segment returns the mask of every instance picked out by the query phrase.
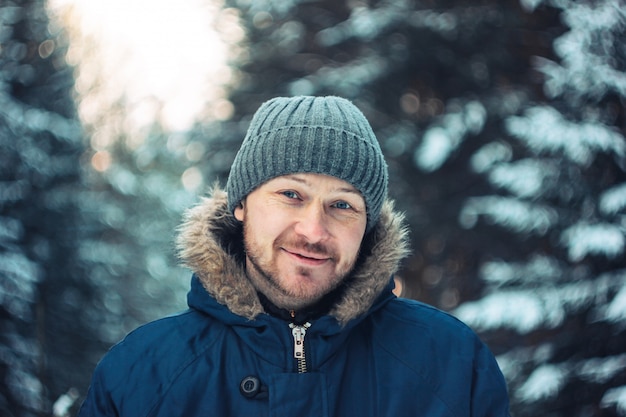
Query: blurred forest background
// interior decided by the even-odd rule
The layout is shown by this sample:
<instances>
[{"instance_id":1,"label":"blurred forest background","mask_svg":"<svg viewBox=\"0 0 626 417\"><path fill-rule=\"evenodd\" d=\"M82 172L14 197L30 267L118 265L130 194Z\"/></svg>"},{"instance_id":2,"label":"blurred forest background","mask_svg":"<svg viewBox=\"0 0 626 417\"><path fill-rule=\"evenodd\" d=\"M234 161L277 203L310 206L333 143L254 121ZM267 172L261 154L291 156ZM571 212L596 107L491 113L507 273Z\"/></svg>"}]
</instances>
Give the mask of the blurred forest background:
<instances>
[{"instance_id":1,"label":"blurred forest background","mask_svg":"<svg viewBox=\"0 0 626 417\"><path fill-rule=\"evenodd\" d=\"M223 183L252 114L263 101L278 95L341 95L354 101L369 118L385 152L391 171L391 194L411 224L413 254L402 268L403 296L428 302L461 318L479 333L496 355L509 384L513 416L626 416L626 6L622 0L241 0L133 1L0 0L0 416L72 416L85 395L93 368L109 346L146 321L184 309L189 273L178 266L172 240L182 213L217 181ZM138 35L147 42L133 49L131 42Z\"/></svg>"}]
</instances>

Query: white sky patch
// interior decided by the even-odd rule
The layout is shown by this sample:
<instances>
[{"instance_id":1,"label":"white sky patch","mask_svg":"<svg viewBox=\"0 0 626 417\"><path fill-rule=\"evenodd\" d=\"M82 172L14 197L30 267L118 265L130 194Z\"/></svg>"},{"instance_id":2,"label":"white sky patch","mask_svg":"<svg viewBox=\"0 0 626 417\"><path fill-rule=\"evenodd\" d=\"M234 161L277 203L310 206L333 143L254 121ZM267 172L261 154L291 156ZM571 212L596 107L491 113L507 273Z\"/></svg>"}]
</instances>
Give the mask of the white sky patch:
<instances>
[{"instance_id":1,"label":"white sky patch","mask_svg":"<svg viewBox=\"0 0 626 417\"><path fill-rule=\"evenodd\" d=\"M207 103L224 96L221 86L229 81L231 75L226 64L228 48L216 31L214 22L220 6L214 0L184 0L174 3L163 0L110 0L106 1L80 0L49 0L49 8L59 13L64 25L71 25L70 33L71 39L68 61L77 67L76 88L80 97L89 94L95 88L98 96L83 100L79 106L80 117L88 123L98 118L106 108L123 100L127 117L126 123L138 127L151 125L157 119L165 129L174 131L188 129L206 110Z\"/></svg>"}]
</instances>

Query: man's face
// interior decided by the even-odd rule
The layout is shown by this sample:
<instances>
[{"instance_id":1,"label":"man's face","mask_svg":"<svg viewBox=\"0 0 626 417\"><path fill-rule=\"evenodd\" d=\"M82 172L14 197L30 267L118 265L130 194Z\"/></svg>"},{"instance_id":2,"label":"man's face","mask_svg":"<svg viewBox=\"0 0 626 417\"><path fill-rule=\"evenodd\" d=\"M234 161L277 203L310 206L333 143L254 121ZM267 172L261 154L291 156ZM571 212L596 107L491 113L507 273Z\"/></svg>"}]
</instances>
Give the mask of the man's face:
<instances>
[{"instance_id":1,"label":"man's face","mask_svg":"<svg viewBox=\"0 0 626 417\"><path fill-rule=\"evenodd\" d=\"M334 177L308 173L299 173L275 178L263 184L248 195L242 204L235 209L234 214L237 219L243 222L246 253L246 271L253 284L277 306L289 309L296 309L311 305L338 286L354 266L365 231L367 218L365 201L359 192L350 184Z\"/></svg>"}]
</instances>

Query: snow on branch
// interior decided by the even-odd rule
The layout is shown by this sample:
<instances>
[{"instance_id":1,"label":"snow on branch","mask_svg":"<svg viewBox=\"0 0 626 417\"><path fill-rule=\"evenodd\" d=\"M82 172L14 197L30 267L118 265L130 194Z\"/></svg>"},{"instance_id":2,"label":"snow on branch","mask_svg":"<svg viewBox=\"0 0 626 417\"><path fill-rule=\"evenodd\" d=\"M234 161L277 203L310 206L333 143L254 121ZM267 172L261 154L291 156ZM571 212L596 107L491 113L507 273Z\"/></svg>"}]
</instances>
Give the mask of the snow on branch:
<instances>
[{"instance_id":1,"label":"snow on branch","mask_svg":"<svg viewBox=\"0 0 626 417\"><path fill-rule=\"evenodd\" d=\"M460 212L459 219L461 226L468 228L474 227L481 216L485 218L489 223L495 224L511 230L517 233L531 233L539 235L543 235L556 223L558 216L555 210L549 207L521 201L515 198L492 196L474 197L467 200Z\"/></svg>"},{"instance_id":2,"label":"snow on branch","mask_svg":"<svg viewBox=\"0 0 626 417\"><path fill-rule=\"evenodd\" d=\"M556 178L559 172L555 162L529 158L509 163L504 163L498 164L489 172L488 176L489 182L495 186L505 189L522 198L529 198L539 196L546 187L544 187L547 180Z\"/></svg>"},{"instance_id":3,"label":"snow on branch","mask_svg":"<svg viewBox=\"0 0 626 417\"><path fill-rule=\"evenodd\" d=\"M616 273L607 273L594 280L574 281L565 285L555 286L550 280L544 285L537 284L534 288L499 290L490 294L479 300L462 304L453 312L456 316L478 331L483 331L507 328L523 334L542 328L554 328L561 324L567 315L585 308L592 307L596 317L600 318L606 311L604 307L606 300L611 298L617 289L621 289L626 283L626 271L620 271ZM612 298L619 301L624 295Z\"/></svg>"},{"instance_id":4,"label":"snow on branch","mask_svg":"<svg viewBox=\"0 0 626 417\"><path fill-rule=\"evenodd\" d=\"M512 392L519 402L531 403L558 396L563 388L571 378L578 378L593 384L604 384L623 373L626 369L626 354L621 354L603 357L558 362L554 361L555 349L554 345L548 343L539 345L534 348L517 348L497 357L498 362L508 381L516 387ZM603 406L608 408L617 402L607 400L619 398L618 394L610 389L605 394L607 401ZM521 371L524 367L533 369L528 375Z\"/></svg>"},{"instance_id":5,"label":"snow on branch","mask_svg":"<svg viewBox=\"0 0 626 417\"><path fill-rule=\"evenodd\" d=\"M516 391L516 396L525 402L534 402L542 399L556 396L567 380L567 372L563 367L551 364L544 364L534 370L523 385Z\"/></svg>"},{"instance_id":6,"label":"snow on branch","mask_svg":"<svg viewBox=\"0 0 626 417\"><path fill-rule=\"evenodd\" d=\"M25 126L29 134L46 131L50 132L57 138L73 143L81 142L83 138L83 132L81 126L76 120L66 118L56 113L30 106L20 102L4 92L0 90L0 119L9 125L11 129L17 132L25 132Z\"/></svg>"},{"instance_id":7,"label":"snow on branch","mask_svg":"<svg viewBox=\"0 0 626 417\"><path fill-rule=\"evenodd\" d=\"M561 363L546 363L537 367L515 393L522 402L533 402L558 395L561 389L572 375L595 384L603 384L626 370L626 354L575 361L569 361ZM608 389L603 398L601 406L606 407L613 405L626 406L626 390L623 391L619 388Z\"/></svg>"},{"instance_id":8,"label":"snow on branch","mask_svg":"<svg viewBox=\"0 0 626 417\"><path fill-rule=\"evenodd\" d=\"M615 258L623 253L626 240L623 229L616 225L608 223L592 224L582 222L573 225L564 231L561 236L561 243L567 247L570 261L579 261L588 255L601 255L611 259Z\"/></svg>"},{"instance_id":9,"label":"snow on branch","mask_svg":"<svg viewBox=\"0 0 626 417\"><path fill-rule=\"evenodd\" d=\"M580 377L593 383L602 384L607 382L617 375L626 371L626 353L620 355L587 359L576 365L577 373Z\"/></svg>"},{"instance_id":10,"label":"snow on branch","mask_svg":"<svg viewBox=\"0 0 626 417\"><path fill-rule=\"evenodd\" d=\"M608 390L603 397L600 404L603 408L607 408L612 406L616 406L621 415L626 415L626 386L622 386L614 388Z\"/></svg>"},{"instance_id":11,"label":"snow on branch","mask_svg":"<svg viewBox=\"0 0 626 417\"><path fill-rule=\"evenodd\" d=\"M527 263L512 263L499 260L484 263L479 272L481 279L490 285L499 287L501 286L531 283L531 284L551 282L558 282L563 278L566 273L563 268L555 258L539 255L535 255Z\"/></svg>"},{"instance_id":12,"label":"snow on branch","mask_svg":"<svg viewBox=\"0 0 626 417\"><path fill-rule=\"evenodd\" d=\"M468 134L478 134L482 129L487 117L487 112L484 106L478 101L470 101L464 105L457 111L448 113L442 117L440 122L435 126L427 130L423 137L421 145L415 150L414 157L415 165L422 170L428 172L432 172L440 168L450 156L461 144Z\"/></svg>"},{"instance_id":13,"label":"snow on branch","mask_svg":"<svg viewBox=\"0 0 626 417\"><path fill-rule=\"evenodd\" d=\"M599 207L601 212L608 215L615 214L622 210L626 207L626 183L624 183L613 187L605 191L600 197L599 203Z\"/></svg>"},{"instance_id":14,"label":"snow on branch","mask_svg":"<svg viewBox=\"0 0 626 417\"><path fill-rule=\"evenodd\" d=\"M509 133L521 140L536 154L562 154L573 162L584 166L589 164L594 158L596 152L612 153L623 158L626 154L626 141L620 133L600 123L584 122L573 122L566 119L554 108L547 106L537 106L527 110L525 116L512 116L506 120L506 127Z\"/></svg>"},{"instance_id":15,"label":"snow on branch","mask_svg":"<svg viewBox=\"0 0 626 417\"><path fill-rule=\"evenodd\" d=\"M603 305L598 308L597 315L600 320L603 320L623 326L626 321L626 286L618 292L610 303Z\"/></svg>"},{"instance_id":16,"label":"snow on branch","mask_svg":"<svg viewBox=\"0 0 626 417\"><path fill-rule=\"evenodd\" d=\"M561 59L562 64L543 58L536 58L537 69L546 75L545 90L549 96L556 97L566 92L571 96L578 97L587 96L599 99L612 90L622 96L626 95L626 75L615 59L616 49L622 47L626 22L626 11L620 3L612 0L598 1L594 5L572 2L559 6L563 9L563 20L571 29L554 42L555 51Z\"/></svg>"},{"instance_id":17,"label":"snow on branch","mask_svg":"<svg viewBox=\"0 0 626 417\"><path fill-rule=\"evenodd\" d=\"M470 165L473 171L477 173L483 173L487 172L498 163L506 162L510 161L513 155L512 149L509 143L499 141L495 141L486 144L473 154L470 161Z\"/></svg>"},{"instance_id":18,"label":"snow on branch","mask_svg":"<svg viewBox=\"0 0 626 417\"><path fill-rule=\"evenodd\" d=\"M323 67L315 73L292 82L289 86L290 93L295 95L299 94L303 95L312 94L321 89L328 87L347 97L353 97L363 90L363 86L368 84L382 76L388 69L389 63L374 53L356 60L349 64L339 67Z\"/></svg>"},{"instance_id":19,"label":"snow on branch","mask_svg":"<svg viewBox=\"0 0 626 417\"><path fill-rule=\"evenodd\" d=\"M545 326L552 328L561 323L564 318L563 311L550 303L546 306L546 301L550 301L537 296L533 291L519 290L521 291L503 291L491 294L475 302L464 303L454 311L454 315L478 331L484 331L502 328L509 328L524 334Z\"/></svg>"}]
</instances>

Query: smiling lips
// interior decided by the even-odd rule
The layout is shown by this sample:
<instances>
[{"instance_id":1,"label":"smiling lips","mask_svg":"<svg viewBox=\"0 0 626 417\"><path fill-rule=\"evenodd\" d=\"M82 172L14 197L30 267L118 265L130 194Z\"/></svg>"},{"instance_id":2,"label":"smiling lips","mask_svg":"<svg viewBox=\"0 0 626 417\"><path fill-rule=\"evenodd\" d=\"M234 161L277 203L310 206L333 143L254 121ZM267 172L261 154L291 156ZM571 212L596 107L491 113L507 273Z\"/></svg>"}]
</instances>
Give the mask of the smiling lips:
<instances>
[{"instance_id":1,"label":"smiling lips","mask_svg":"<svg viewBox=\"0 0 626 417\"><path fill-rule=\"evenodd\" d=\"M295 251L290 250L283 248L281 248L285 253L299 261L313 266L317 265L321 265L332 259L332 258L324 254L316 254L307 252L299 251L301 250Z\"/></svg>"}]
</instances>

